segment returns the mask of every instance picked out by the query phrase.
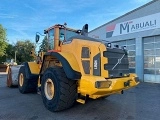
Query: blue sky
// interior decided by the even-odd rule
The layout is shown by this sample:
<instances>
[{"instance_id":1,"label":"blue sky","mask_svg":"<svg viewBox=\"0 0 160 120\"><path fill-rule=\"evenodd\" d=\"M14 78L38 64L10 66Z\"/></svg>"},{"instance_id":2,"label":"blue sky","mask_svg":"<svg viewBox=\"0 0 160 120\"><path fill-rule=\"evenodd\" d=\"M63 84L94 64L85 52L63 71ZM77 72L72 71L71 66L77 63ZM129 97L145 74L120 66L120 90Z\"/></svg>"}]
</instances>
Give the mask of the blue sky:
<instances>
[{"instance_id":1,"label":"blue sky","mask_svg":"<svg viewBox=\"0 0 160 120\"><path fill-rule=\"evenodd\" d=\"M77 29L81 29L84 24L87 23L89 24L89 30L91 30L110 21L111 20L116 18L152 0L1 0L0 9L0 24L2 24L7 30L7 37L10 43L14 44L18 40L24 40L28 39L34 42L35 34L37 32L43 33L43 30L55 24L64 24L64 22L66 22L68 27L74 28Z\"/></svg>"}]
</instances>

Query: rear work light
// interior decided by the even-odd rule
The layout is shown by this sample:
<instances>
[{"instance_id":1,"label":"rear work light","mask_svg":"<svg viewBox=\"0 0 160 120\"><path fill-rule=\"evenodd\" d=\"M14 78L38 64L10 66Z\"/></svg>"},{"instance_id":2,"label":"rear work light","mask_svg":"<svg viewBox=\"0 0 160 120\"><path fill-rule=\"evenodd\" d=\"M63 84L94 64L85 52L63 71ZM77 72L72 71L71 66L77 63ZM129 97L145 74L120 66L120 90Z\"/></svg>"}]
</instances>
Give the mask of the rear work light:
<instances>
[{"instance_id":1,"label":"rear work light","mask_svg":"<svg viewBox=\"0 0 160 120\"><path fill-rule=\"evenodd\" d=\"M114 45L115 48L119 48L119 45Z\"/></svg>"},{"instance_id":2,"label":"rear work light","mask_svg":"<svg viewBox=\"0 0 160 120\"><path fill-rule=\"evenodd\" d=\"M121 49L126 50L126 46L122 46Z\"/></svg>"},{"instance_id":3,"label":"rear work light","mask_svg":"<svg viewBox=\"0 0 160 120\"><path fill-rule=\"evenodd\" d=\"M99 88L97 89L104 88L109 88L111 86L112 82L110 81L96 81L95 84L95 88Z\"/></svg>"},{"instance_id":4,"label":"rear work light","mask_svg":"<svg viewBox=\"0 0 160 120\"><path fill-rule=\"evenodd\" d=\"M109 43L108 42L107 47L111 48L111 43Z\"/></svg>"}]
</instances>

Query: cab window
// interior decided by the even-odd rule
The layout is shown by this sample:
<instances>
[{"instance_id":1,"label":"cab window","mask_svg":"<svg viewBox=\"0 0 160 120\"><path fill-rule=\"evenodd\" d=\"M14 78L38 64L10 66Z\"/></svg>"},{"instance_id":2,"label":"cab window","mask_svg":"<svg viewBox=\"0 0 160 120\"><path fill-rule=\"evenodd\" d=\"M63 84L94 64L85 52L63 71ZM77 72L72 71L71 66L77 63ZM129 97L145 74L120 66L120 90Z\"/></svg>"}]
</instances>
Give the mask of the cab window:
<instances>
[{"instance_id":1,"label":"cab window","mask_svg":"<svg viewBox=\"0 0 160 120\"><path fill-rule=\"evenodd\" d=\"M49 30L48 35L48 44L49 42L48 46L49 44L49 50L52 50L54 47L54 29L50 29L52 30Z\"/></svg>"},{"instance_id":2,"label":"cab window","mask_svg":"<svg viewBox=\"0 0 160 120\"><path fill-rule=\"evenodd\" d=\"M67 40L71 37L78 35L79 34L73 31L66 30L66 40Z\"/></svg>"},{"instance_id":3,"label":"cab window","mask_svg":"<svg viewBox=\"0 0 160 120\"><path fill-rule=\"evenodd\" d=\"M74 31L66 30L64 29L60 29L59 37L60 35L60 41L67 40L71 37L78 35L79 34Z\"/></svg>"}]
</instances>

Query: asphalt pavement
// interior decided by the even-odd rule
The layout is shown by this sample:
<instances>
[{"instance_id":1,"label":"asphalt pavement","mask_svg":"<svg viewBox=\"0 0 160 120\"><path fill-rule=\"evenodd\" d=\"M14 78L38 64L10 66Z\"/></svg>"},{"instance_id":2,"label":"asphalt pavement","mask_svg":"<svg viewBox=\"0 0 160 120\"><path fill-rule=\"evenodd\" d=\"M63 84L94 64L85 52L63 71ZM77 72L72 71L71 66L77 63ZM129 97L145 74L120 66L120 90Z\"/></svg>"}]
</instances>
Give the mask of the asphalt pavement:
<instances>
[{"instance_id":1,"label":"asphalt pavement","mask_svg":"<svg viewBox=\"0 0 160 120\"><path fill-rule=\"evenodd\" d=\"M18 89L19 88L10 88L6 87L6 76L2 75L0 75L0 120L160 120L160 84L146 83L142 83L140 84L136 87L129 90L124 91L123 95L118 94L109 96L108 98L104 99L93 100L89 100L86 104L83 105L78 103L71 108L70 109L59 112L51 112L47 110L44 106L40 95L36 94L21 94Z\"/></svg>"}]
</instances>

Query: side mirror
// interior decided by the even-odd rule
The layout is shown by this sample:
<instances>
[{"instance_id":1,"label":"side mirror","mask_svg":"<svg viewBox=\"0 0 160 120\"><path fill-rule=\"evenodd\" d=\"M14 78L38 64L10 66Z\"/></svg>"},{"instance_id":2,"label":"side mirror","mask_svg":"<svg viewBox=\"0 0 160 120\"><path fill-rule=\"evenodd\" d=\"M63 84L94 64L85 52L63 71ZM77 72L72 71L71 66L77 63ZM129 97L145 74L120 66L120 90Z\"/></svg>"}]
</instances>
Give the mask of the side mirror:
<instances>
[{"instance_id":1,"label":"side mirror","mask_svg":"<svg viewBox=\"0 0 160 120\"><path fill-rule=\"evenodd\" d=\"M40 38L40 36L36 34L35 40L37 44Z\"/></svg>"}]
</instances>

